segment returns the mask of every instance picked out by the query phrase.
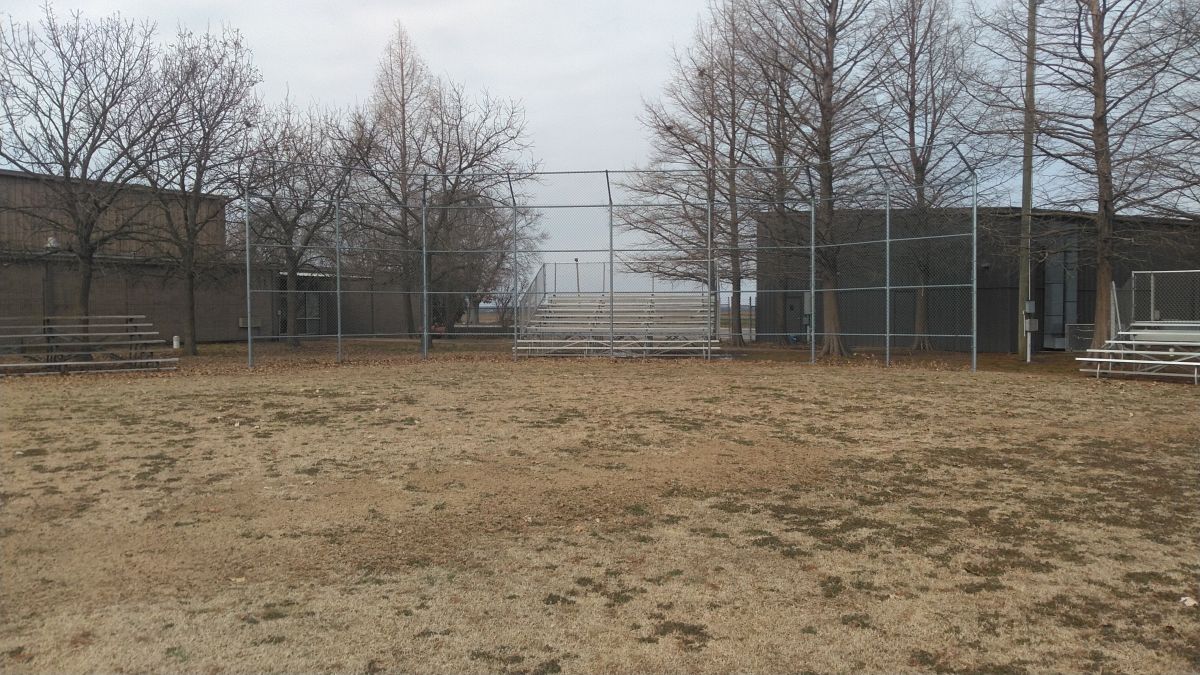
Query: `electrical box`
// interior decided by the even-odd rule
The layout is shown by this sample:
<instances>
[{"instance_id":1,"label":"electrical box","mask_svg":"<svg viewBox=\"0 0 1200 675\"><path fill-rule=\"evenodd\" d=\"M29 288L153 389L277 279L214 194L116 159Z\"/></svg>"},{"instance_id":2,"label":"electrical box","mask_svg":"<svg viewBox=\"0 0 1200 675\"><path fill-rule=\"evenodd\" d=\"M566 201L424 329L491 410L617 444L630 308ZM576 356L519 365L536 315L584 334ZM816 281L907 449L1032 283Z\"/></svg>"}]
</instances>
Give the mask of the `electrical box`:
<instances>
[{"instance_id":1,"label":"electrical box","mask_svg":"<svg viewBox=\"0 0 1200 675\"><path fill-rule=\"evenodd\" d=\"M1033 333L1039 331L1039 324L1038 319L1034 318L1025 318L1025 332L1029 333Z\"/></svg>"},{"instance_id":2,"label":"electrical box","mask_svg":"<svg viewBox=\"0 0 1200 675\"><path fill-rule=\"evenodd\" d=\"M1025 314L1031 315L1036 313L1036 301L1031 300L1027 300L1025 303L1025 308L1024 310Z\"/></svg>"}]
</instances>

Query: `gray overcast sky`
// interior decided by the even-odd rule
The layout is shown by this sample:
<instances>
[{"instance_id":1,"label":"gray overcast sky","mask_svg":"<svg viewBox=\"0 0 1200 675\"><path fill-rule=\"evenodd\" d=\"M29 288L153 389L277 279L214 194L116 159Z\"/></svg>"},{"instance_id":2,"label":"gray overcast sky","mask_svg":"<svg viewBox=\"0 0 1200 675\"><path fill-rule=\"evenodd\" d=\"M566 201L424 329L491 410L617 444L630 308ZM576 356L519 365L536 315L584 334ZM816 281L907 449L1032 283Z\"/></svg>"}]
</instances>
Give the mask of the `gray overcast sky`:
<instances>
[{"instance_id":1,"label":"gray overcast sky","mask_svg":"<svg viewBox=\"0 0 1200 675\"><path fill-rule=\"evenodd\" d=\"M162 42L170 41L179 25L199 31L227 24L239 29L248 41L264 77L262 91L267 102L281 101L288 93L298 104L315 101L335 106L358 104L368 98L377 63L399 20L432 70L480 91L524 102L533 153L547 172L630 168L648 162L648 138L637 120L644 99L656 98L669 75L674 47L688 44L706 0L347 0L340 2L305 0L55 0L54 7L60 15L77 9L94 18L118 11L127 18L144 18L157 23ZM542 211L541 226L550 236L545 249L595 249L609 244L606 210L552 210ZM532 190L535 203L600 203L605 197L603 176L547 178ZM37 21L41 14L38 0L18 0L19 6L4 10L20 21ZM569 260L579 253L545 253L544 260ZM617 247L630 244L621 236Z\"/></svg>"},{"instance_id":2,"label":"gray overcast sky","mask_svg":"<svg viewBox=\"0 0 1200 675\"><path fill-rule=\"evenodd\" d=\"M668 75L673 45L687 43L705 0L377 0L340 2L231 0L59 0L53 4L59 13L78 9L93 17L120 11L125 17L155 20L165 42L180 24L198 30L227 23L243 31L265 76L263 90L268 100L280 100L289 89L294 99L302 103L314 100L336 105L354 104L367 97L376 64L397 20L403 24L433 70L465 83L473 90L485 89L498 96L520 99L525 104L534 151L546 170L615 169L646 162L646 137L637 120L643 97L655 97ZM17 7L6 10L19 20L37 20L40 11L36 0L18 0Z\"/></svg>"}]
</instances>

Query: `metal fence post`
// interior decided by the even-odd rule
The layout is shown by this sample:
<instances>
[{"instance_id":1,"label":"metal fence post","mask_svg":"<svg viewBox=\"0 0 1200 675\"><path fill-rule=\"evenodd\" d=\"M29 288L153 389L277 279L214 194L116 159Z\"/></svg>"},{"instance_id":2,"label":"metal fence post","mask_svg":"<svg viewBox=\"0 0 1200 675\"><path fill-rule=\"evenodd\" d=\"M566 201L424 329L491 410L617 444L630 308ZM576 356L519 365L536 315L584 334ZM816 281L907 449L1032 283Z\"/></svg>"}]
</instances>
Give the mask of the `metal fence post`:
<instances>
[{"instance_id":1,"label":"metal fence post","mask_svg":"<svg viewBox=\"0 0 1200 675\"><path fill-rule=\"evenodd\" d=\"M421 203L421 254L422 262L421 266L422 278L422 315L421 358L427 360L430 340L429 311L429 291L427 227L428 203L428 176L426 176L423 184Z\"/></svg>"},{"instance_id":2,"label":"metal fence post","mask_svg":"<svg viewBox=\"0 0 1200 675\"><path fill-rule=\"evenodd\" d=\"M815 238L816 216L816 196L812 195L810 199L810 282L809 294L810 300L809 325L810 364L815 364L816 358L816 329L817 307L816 284L816 249Z\"/></svg>"},{"instance_id":3,"label":"metal fence post","mask_svg":"<svg viewBox=\"0 0 1200 675\"><path fill-rule=\"evenodd\" d=\"M340 196L335 201L335 288L337 349L336 362L340 364L343 360L342 328L341 283L342 278L341 271L341 250L342 246Z\"/></svg>"},{"instance_id":4,"label":"metal fence post","mask_svg":"<svg viewBox=\"0 0 1200 675\"><path fill-rule=\"evenodd\" d=\"M246 319L247 341L247 362L249 370L254 367L253 341L253 323L251 261L251 235L249 189L247 180L243 197L244 201L243 206L245 249L245 272L246 302L247 314Z\"/></svg>"},{"instance_id":5,"label":"metal fence post","mask_svg":"<svg viewBox=\"0 0 1200 675\"><path fill-rule=\"evenodd\" d=\"M511 251L512 261L512 296L509 303L511 307L513 335L513 361L517 359L518 351L519 315L520 289L518 255L519 223L519 215L511 175L507 176L513 218Z\"/></svg>"},{"instance_id":6,"label":"metal fence post","mask_svg":"<svg viewBox=\"0 0 1200 675\"><path fill-rule=\"evenodd\" d=\"M1148 321L1156 321L1156 276L1154 272L1149 272L1150 286L1150 309L1148 317Z\"/></svg>"},{"instance_id":7,"label":"metal fence post","mask_svg":"<svg viewBox=\"0 0 1200 675\"><path fill-rule=\"evenodd\" d=\"M1130 319L1131 324L1137 320L1137 316L1136 309L1137 305L1136 301L1137 295L1137 283L1138 273L1134 270L1131 274L1131 296ZM1115 334L1111 337L1115 338Z\"/></svg>"},{"instance_id":8,"label":"metal fence post","mask_svg":"<svg viewBox=\"0 0 1200 675\"><path fill-rule=\"evenodd\" d=\"M890 187L885 193L885 318L885 366L891 366L891 334L892 324L891 299L891 216Z\"/></svg>"},{"instance_id":9,"label":"metal fence post","mask_svg":"<svg viewBox=\"0 0 1200 675\"><path fill-rule=\"evenodd\" d=\"M971 372L976 372L977 368L978 342L978 208L978 189L979 181L977 173L972 171L971 248Z\"/></svg>"},{"instance_id":10,"label":"metal fence post","mask_svg":"<svg viewBox=\"0 0 1200 675\"><path fill-rule=\"evenodd\" d=\"M615 358L615 319L614 256L614 210L609 171L604 171L608 201L608 224L609 228L608 253L608 279L609 301L609 346L610 358Z\"/></svg>"}]
</instances>

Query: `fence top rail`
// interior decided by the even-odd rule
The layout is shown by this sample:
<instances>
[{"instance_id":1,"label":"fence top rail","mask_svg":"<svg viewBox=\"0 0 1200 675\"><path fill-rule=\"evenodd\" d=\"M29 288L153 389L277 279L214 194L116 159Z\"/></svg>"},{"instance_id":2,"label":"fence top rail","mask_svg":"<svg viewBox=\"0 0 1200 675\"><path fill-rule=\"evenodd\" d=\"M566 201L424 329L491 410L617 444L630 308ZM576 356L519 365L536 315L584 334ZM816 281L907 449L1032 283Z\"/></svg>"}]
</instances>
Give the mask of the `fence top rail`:
<instances>
[{"instance_id":1,"label":"fence top rail","mask_svg":"<svg viewBox=\"0 0 1200 675\"><path fill-rule=\"evenodd\" d=\"M1193 269L1189 270L1153 270L1133 271L1132 275L1143 275L1166 274L1200 274L1200 269Z\"/></svg>"}]
</instances>

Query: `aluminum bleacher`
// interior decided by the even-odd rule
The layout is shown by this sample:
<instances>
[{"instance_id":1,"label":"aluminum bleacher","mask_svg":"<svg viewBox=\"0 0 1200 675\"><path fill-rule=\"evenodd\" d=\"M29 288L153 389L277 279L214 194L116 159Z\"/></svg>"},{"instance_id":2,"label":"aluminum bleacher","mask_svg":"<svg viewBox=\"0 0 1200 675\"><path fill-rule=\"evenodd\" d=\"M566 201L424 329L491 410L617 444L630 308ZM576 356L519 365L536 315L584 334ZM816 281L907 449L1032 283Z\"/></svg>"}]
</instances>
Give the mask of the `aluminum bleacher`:
<instances>
[{"instance_id":1,"label":"aluminum bleacher","mask_svg":"<svg viewBox=\"0 0 1200 675\"><path fill-rule=\"evenodd\" d=\"M149 371L175 370L179 362L170 347L143 315L105 315L101 316L64 316L0 318L0 376L80 373L84 372Z\"/></svg>"},{"instance_id":2,"label":"aluminum bleacher","mask_svg":"<svg viewBox=\"0 0 1200 675\"><path fill-rule=\"evenodd\" d=\"M548 295L520 330L515 346L516 354L523 356L607 356L628 357L708 355L721 348L710 327L712 312L705 293L656 294L652 293L568 293Z\"/></svg>"},{"instance_id":3,"label":"aluminum bleacher","mask_svg":"<svg viewBox=\"0 0 1200 675\"><path fill-rule=\"evenodd\" d=\"M1120 331L1101 348L1087 350L1088 356L1077 357L1077 361L1086 365L1080 371L1097 376L1134 376L1164 378L1183 378L1191 380L1193 384L1200 384L1200 321L1158 321L1134 321L1127 330Z\"/></svg>"}]
</instances>

